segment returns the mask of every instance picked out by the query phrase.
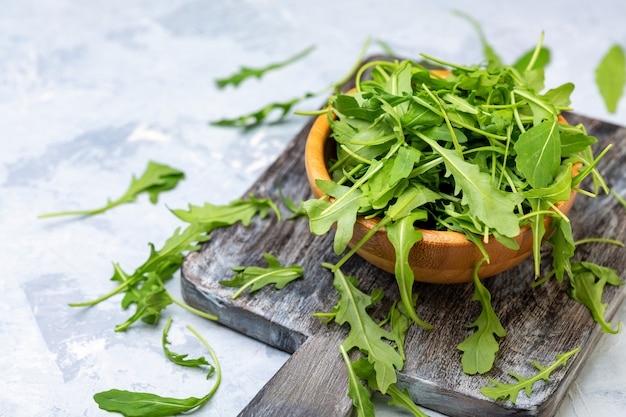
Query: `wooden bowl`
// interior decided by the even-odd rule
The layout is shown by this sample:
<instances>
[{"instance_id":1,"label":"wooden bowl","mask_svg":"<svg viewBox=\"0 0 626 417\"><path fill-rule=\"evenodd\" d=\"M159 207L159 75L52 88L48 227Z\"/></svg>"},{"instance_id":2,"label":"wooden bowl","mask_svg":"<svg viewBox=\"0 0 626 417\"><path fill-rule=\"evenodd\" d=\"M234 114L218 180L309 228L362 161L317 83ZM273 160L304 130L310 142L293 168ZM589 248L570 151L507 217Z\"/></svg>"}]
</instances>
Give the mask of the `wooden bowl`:
<instances>
[{"instance_id":1,"label":"wooden bowl","mask_svg":"<svg viewBox=\"0 0 626 417\"><path fill-rule=\"evenodd\" d=\"M416 281L431 283L448 284L472 281L474 268L483 258L481 251L460 232L442 231L421 229L423 237L409 252L409 261ZM326 114L317 117L308 135L305 151L305 162L309 184L314 196L318 199L326 194L315 184L315 179L330 180L327 163L334 140L329 139L331 128ZM517 265L532 254L532 232L529 225L524 225L515 240L519 245L519 249L513 250L504 246L491 235L484 247L489 255L490 263L483 263L478 272L479 278L491 277ZM360 256L372 264L390 273L395 273L395 249L388 239L386 231L383 227L357 251ZM349 246L353 247L365 234L375 226L378 220L358 217L354 229L354 234ZM567 214L571 208L577 193L572 191L570 199L556 204L559 210ZM551 216L546 216L544 221L547 231L552 220Z\"/></svg>"}]
</instances>

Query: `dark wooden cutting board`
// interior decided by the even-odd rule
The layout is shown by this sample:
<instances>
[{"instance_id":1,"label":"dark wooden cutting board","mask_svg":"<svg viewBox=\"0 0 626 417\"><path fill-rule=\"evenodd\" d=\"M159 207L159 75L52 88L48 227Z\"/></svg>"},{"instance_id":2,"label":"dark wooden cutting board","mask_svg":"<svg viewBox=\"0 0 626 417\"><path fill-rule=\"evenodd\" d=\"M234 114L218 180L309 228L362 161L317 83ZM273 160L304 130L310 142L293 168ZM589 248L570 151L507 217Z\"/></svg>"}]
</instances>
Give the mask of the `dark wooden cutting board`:
<instances>
[{"instance_id":1,"label":"dark wooden cutting board","mask_svg":"<svg viewBox=\"0 0 626 417\"><path fill-rule=\"evenodd\" d=\"M332 274L321 266L322 262L335 263L339 258L332 252L332 233L322 237L310 235L306 219L278 221L274 216L255 220L248 227L236 226L215 231L199 252L189 254L182 267L183 298L192 306L217 316L222 324L293 355L239 416L346 416L351 414L351 403L347 396L348 378L338 347L348 331L335 324L325 325L311 315L316 312L330 311L337 301L337 293L332 284ZM473 284L437 285L416 283L419 316L435 326L430 332L413 325L407 335L405 368L398 374L399 387L408 389L416 403L451 416L553 416L568 388L602 334L586 308L570 299L555 279L533 289L533 267L530 259L513 269L483 281L491 293L493 306L508 334L502 339L494 368L484 376L468 376L463 373L457 345L473 331L465 326L474 321L480 311L480 305L472 300ZM311 120L244 196L268 197L278 202L281 194L295 201L311 199L303 162L305 142ZM626 241L625 210L613 196L602 195L595 199L579 196L570 214L576 239L598 236ZM304 278L291 283L279 291L270 286L232 300L235 289L222 286L218 281L232 278L232 266L265 265L263 255L266 251L275 255L283 265L299 264L304 268ZM621 196L626 196L626 176L622 174L626 161L626 129L570 113L567 117L571 124L583 123L590 134L598 137L597 152L611 142L615 145L602 162L602 172L611 188ZM489 400L480 393L479 389L489 383L487 376L504 382L514 382L506 372L529 376L536 372L532 360L544 365L554 363L557 354L570 351L578 346L582 348L566 365L553 373L549 383L537 382L529 399L521 392L516 403ZM383 289L387 297L372 314L380 314L399 298L394 277L355 256L341 270L358 278L361 290ZM577 257L616 269L624 280L626 261L624 249L613 245L589 244L579 247ZM607 303L606 318L611 319L624 298L626 286L609 288L603 300ZM287 218L290 214L285 208L282 215Z\"/></svg>"}]
</instances>

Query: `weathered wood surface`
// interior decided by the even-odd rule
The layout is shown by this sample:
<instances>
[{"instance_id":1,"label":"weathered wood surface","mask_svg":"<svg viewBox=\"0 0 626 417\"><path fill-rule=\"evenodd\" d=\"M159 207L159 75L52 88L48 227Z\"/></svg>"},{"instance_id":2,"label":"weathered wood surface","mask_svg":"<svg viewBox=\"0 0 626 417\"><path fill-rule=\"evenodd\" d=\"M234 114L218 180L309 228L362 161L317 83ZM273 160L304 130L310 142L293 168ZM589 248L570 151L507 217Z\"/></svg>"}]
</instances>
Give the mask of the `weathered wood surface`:
<instances>
[{"instance_id":1,"label":"weathered wood surface","mask_svg":"<svg viewBox=\"0 0 626 417\"><path fill-rule=\"evenodd\" d=\"M183 296L190 305L218 316L224 325L290 353L297 352L239 416L341 416L350 414L350 402L346 400L347 376L337 349L345 330L334 324L327 326L311 315L315 312L329 311L337 301L331 273L321 266L322 262L335 262L339 259L332 251L332 236L312 237L305 219L282 221L270 216L263 220L256 219L248 228L238 226L216 231L200 251L189 255L182 268ZM552 416L585 360L602 334L586 308L571 300L554 279L534 289L532 259L515 268L484 282L492 294L492 304L508 333L501 343L494 369L484 376L467 376L462 371L457 345L472 331L464 326L474 321L480 311L479 303L472 301L473 284L437 285L416 283L415 290L419 295L418 314L435 328L429 332L413 325L407 337L405 369L399 373L399 387L408 389L416 402L428 408L454 416ZM279 192L296 201L310 198L303 161L303 151L309 122L277 160L246 193L281 201ZM245 293L235 300L230 299L234 289L221 286L218 281L232 277L232 267L239 265L263 265L263 252L273 253L284 264L300 264L304 270L304 278L293 282L280 291L267 287L253 294ZM626 240L625 209L611 196L603 195L595 199L579 196L570 214L576 238L599 237ZM579 353L554 373L549 383L537 382L529 399L521 392L515 405L507 401L491 401L478 391L488 383L487 376L512 383L507 371L529 376L535 372L532 361L547 365L555 360L556 354L569 351L577 346L582 347ZM589 133L598 137L597 151L612 142L614 147L601 163L602 171L612 190L626 197L626 177L622 171L626 163L626 128L600 122L571 113L568 118L571 124L584 123ZM357 257L344 264L343 271L358 278L364 292L381 287L387 296L378 311L385 311L391 302L399 298L393 276L375 268ZM626 258L622 247L600 244L590 244L579 247L577 257L615 268L625 278ZM624 298L626 286L609 288L604 301L608 304L606 315L610 320Z\"/></svg>"}]
</instances>

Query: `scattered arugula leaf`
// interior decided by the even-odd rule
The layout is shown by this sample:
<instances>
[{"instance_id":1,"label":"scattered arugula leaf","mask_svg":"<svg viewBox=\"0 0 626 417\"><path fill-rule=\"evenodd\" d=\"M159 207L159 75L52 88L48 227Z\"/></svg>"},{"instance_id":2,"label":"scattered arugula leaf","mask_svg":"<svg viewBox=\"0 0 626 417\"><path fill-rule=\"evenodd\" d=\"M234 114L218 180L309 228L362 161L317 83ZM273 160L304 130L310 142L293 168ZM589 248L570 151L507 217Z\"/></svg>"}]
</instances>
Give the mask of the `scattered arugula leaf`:
<instances>
[{"instance_id":1,"label":"scattered arugula leaf","mask_svg":"<svg viewBox=\"0 0 626 417\"><path fill-rule=\"evenodd\" d=\"M253 217L257 215L263 219L271 209L278 215L280 214L276 206L270 199L256 199L252 194L248 200L237 199L226 205L217 206L206 203L203 207L189 205L189 211L179 210L172 210L173 214L189 224L185 229L177 228L172 236L168 238L161 249L156 250L154 244L150 243L150 257L131 274L125 273L118 264L114 262L114 273L111 280L119 282L118 286L110 292L92 301L69 304L73 307L83 307L95 305L117 294L124 293L121 305L125 309L135 305L135 312L126 321L115 328L116 331L123 331L139 320L149 324L157 324L161 311L173 303L194 313L211 320L218 320L215 316L205 313L177 300L168 293L164 283L172 278L180 268L186 254L198 250L201 243L210 239L210 232L217 228L230 226L240 222L245 226L249 225Z\"/></svg>"},{"instance_id":2,"label":"scattered arugula leaf","mask_svg":"<svg viewBox=\"0 0 626 417\"><path fill-rule=\"evenodd\" d=\"M168 417L195 410L201 407L211 399L217 390L221 382L221 369L216 355L212 348L200 334L190 326L186 327L195 335L208 350L215 365L210 367L208 379L215 369L216 379L211 390L203 397L174 398L164 397L150 393L113 389L95 394L94 399L101 409L122 414L126 417ZM164 350L170 322L169 320L162 337ZM182 364L177 358L175 363ZM166 349L166 356L170 357ZM176 355L178 359L182 355Z\"/></svg>"},{"instance_id":3,"label":"scattered arugula leaf","mask_svg":"<svg viewBox=\"0 0 626 417\"><path fill-rule=\"evenodd\" d=\"M354 365L351 361L344 346L340 345L339 350L345 364L349 379L348 396L352 399L355 410L358 417L373 417L375 414L374 405L371 399L371 394L366 387L362 384L357 375Z\"/></svg>"},{"instance_id":4,"label":"scattered arugula leaf","mask_svg":"<svg viewBox=\"0 0 626 417\"><path fill-rule=\"evenodd\" d=\"M173 189L185 176L183 172L166 165L150 161L144 173L138 179L133 175L129 188L121 197L114 201L108 200L106 205L97 209L73 211L67 211L44 214L37 217L44 218L72 215L83 215L87 216L99 214L111 209L122 204L134 202L139 194L148 192L151 203L155 204L158 200L159 193Z\"/></svg>"},{"instance_id":5,"label":"scattered arugula leaf","mask_svg":"<svg viewBox=\"0 0 626 417\"><path fill-rule=\"evenodd\" d=\"M312 45L294 55L287 59L258 68L253 68L244 66L236 73L228 77L216 79L216 84L218 88L222 89L230 85L237 87L248 78L255 77L259 79L268 72L283 68L303 58L311 53L316 47Z\"/></svg>"},{"instance_id":6,"label":"scattered arugula leaf","mask_svg":"<svg viewBox=\"0 0 626 417\"><path fill-rule=\"evenodd\" d=\"M475 268L473 276L475 291L472 300L479 301L482 305L482 310L477 320L467 327L476 327L476 331L469 336L456 347L463 352L461 363L465 374L472 375L477 373L483 374L489 371L493 366L495 359L495 355L499 348L499 344L495 336L502 338L506 336L506 331L500 322L491 305L491 296L487 288L483 285L478 277L478 270L482 262L479 262Z\"/></svg>"},{"instance_id":7,"label":"scattered arugula leaf","mask_svg":"<svg viewBox=\"0 0 626 417\"><path fill-rule=\"evenodd\" d=\"M613 269L586 262L576 262L571 265L572 276L570 276L569 285L567 292L570 297L588 308L593 318L601 327L603 332L607 333L618 334L621 330L621 321L618 325L616 329L611 328L611 323L607 323L604 318L605 311L607 304L602 302L602 295L606 285L620 286L624 284Z\"/></svg>"},{"instance_id":8,"label":"scattered arugula leaf","mask_svg":"<svg viewBox=\"0 0 626 417\"><path fill-rule=\"evenodd\" d=\"M233 118L224 118L210 123L211 125L223 127L234 127L248 129L254 128L264 123L269 116L276 110L279 114L278 117L270 124L277 124L283 121L296 105L303 101L315 96L317 94L311 93L305 93L304 95L280 102L274 102L267 105L258 110Z\"/></svg>"},{"instance_id":9,"label":"scattered arugula leaf","mask_svg":"<svg viewBox=\"0 0 626 417\"><path fill-rule=\"evenodd\" d=\"M595 79L597 86L606 106L607 110L611 113L617 112L617 106L623 94L626 83L626 61L624 49L621 45L615 44L608 50L596 68L595 75Z\"/></svg>"},{"instance_id":10,"label":"scattered arugula leaf","mask_svg":"<svg viewBox=\"0 0 626 417\"><path fill-rule=\"evenodd\" d=\"M297 265L287 266L282 266L276 257L268 253L264 253L264 258L268 264L267 268L256 266L237 266L232 268L235 273L232 279L228 280L221 280L220 284L230 287L240 287L240 289L233 294L231 298L234 299L248 289L250 293L254 292L268 285L274 284L276 289L281 289L286 285L296 279L302 277L302 267Z\"/></svg>"},{"instance_id":11,"label":"scattered arugula leaf","mask_svg":"<svg viewBox=\"0 0 626 417\"><path fill-rule=\"evenodd\" d=\"M413 401L410 396L407 389L401 390L394 384L389 386L386 394L391 398L388 404L403 408L411 413L416 417L428 417ZM368 385L372 390L379 391L379 387L377 385L376 373L373 365L366 358L361 358L352 363L352 367L354 371L355 376L366 381ZM373 414L364 414L364 415L373 417L375 415Z\"/></svg>"},{"instance_id":12,"label":"scattered arugula leaf","mask_svg":"<svg viewBox=\"0 0 626 417\"><path fill-rule=\"evenodd\" d=\"M267 198L258 199L254 195L250 194L247 200L241 199L236 199L225 205L215 205L210 203L206 203L202 206L189 205L188 210L176 209L170 211L181 220L188 223L192 223L196 222L204 225L208 232L216 228L230 226L238 222L247 227L253 218L258 215L261 219L265 218L270 210L281 220L281 215L280 211L276 205L271 199Z\"/></svg>"},{"instance_id":13,"label":"scattered arugula leaf","mask_svg":"<svg viewBox=\"0 0 626 417\"><path fill-rule=\"evenodd\" d=\"M517 383L501 383L489 378L493 386L486 386L480 389L481 393L487 397L495 400L502 399L508 399L515 405L520 391L524 390L525 394L530 397L534 383L541 380L548 381L552 372L557 368L561 366L565 366L568 360L578 352L581 348L577 347L571 351L563 354L557 354L557 361L549 366L545 367L534 361L532 363L538 371L536 374L530 377L525 377L509 372L509 375L516 379Z\"/></svg>"},{"instance_id":14,"label":"scattered arugula leaf","mask_svg":"<svg viewBox=\"0 0 626 417\"><path fill-rule=\"evenodd\" d=\"M162 338L161 342L164 353L167 358L177 365L194 368L201 368L204 366L208 368L207 379L212 375L215 369L204 356L197 358L188 358L189 354L179 354L172 351L168 348L169 343L168 337L170 326L171 328L172 320L169 316L162 334Z\"/></svg>"},{"instance_id":15,"label":"scattered arugula leaf","mask_svg":"<svg viewBox=\"0 0 626 417\"><path fill-rule=\"evenodd\" d=\"M376 372L376 382L382 394L386 393L391 384L396 382L396 370L401 370L403 363L402 357L395 348L385 341L395 341L394 335L381 327L368 315L367 310L372 304L372 297L360 291L353 281L339 270L335 270L333 284L339 293L340 298L335 310L335 322L340 325L348 323L350 327L349 333L341 346L348 352L355 347L366 355L367 359L373 366ZM324 263L325 268L333 269L333 265Z\"/></svg>"}]
</instances>

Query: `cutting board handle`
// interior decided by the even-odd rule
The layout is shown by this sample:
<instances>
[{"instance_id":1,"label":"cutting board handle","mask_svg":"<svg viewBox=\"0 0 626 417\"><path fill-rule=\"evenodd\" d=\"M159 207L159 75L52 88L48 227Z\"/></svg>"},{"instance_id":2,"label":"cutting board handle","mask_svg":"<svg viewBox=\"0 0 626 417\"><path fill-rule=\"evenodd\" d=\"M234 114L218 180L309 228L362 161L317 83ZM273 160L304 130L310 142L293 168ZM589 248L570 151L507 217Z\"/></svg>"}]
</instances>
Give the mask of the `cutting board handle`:
<instances>
[{"instance_id":1,"label":"cutting board handle","mask_svg":"<svg viewBox=\"0 0 626 417\"><path fill-rule=\"evenodd\" d=\"M332 325L331 329L323 330L308 338L241 412L238 417L263 417L278 416L301 417L346 417L352 415L352 403L347 394L349 380L342 357L338 349L345 336L341 328Z\"/></svg>"}]
</instances>

